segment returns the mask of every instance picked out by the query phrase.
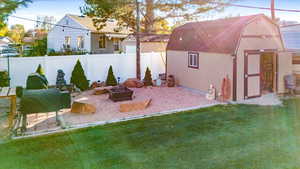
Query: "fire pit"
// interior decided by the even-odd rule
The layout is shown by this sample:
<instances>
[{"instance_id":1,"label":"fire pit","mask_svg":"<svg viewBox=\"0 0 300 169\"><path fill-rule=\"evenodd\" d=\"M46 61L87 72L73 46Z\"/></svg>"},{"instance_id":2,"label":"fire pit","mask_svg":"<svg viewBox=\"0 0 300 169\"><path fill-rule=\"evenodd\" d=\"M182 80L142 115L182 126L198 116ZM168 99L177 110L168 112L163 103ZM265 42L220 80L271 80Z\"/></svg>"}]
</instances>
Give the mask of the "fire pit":
<instances>
[{"instance_id":1,"label":"fire pit","mask_svg":"<svg viewBox=\"0 0 300 169\"><path fill-rule=\"evenodd\" d=\"M133 91L124 86L119 86L108 90L109 92L109 99L110 99L115 102L119 101L132 100Z\"/></svg>"}]
</instances>

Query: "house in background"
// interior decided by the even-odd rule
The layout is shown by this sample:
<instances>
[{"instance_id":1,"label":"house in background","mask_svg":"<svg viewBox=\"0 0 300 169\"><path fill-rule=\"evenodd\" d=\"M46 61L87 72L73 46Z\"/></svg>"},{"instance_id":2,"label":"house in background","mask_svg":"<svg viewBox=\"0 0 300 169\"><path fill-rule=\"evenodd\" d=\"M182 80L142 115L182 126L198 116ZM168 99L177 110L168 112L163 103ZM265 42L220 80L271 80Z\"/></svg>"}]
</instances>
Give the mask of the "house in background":
<instances>
[{"instance_id":1,"label":"house in background","mask_svg":"<svg viewBox=\"0 0 300 169\"><path fill-rule=\"evenodd\" d=\"M285 44L285 48L291 52L292 52L293 56L293 67L294 67L293 71L297 78L297 84L300 85L300 24L293 24L291 25L286 25L281 27L281 32L284 43Z\"/></svg>"},{"instance_id":2,"label":"house in background","mask_svg":"<svg viewBox=\"0 0 300 169\"><path fill-rule=\"evenodd\" d=\"M79 51L84 51L95 54L120 52L121 48L121 41L125 39L131 32L129 28L124 27L120 29L116 21L111 20L107 22L105 27L98 31L94 25L92 18L85 16L78 16L68 14L60 20L56 25L62 25L63 27L59 26L55 26L48 34L48 50L52 49L56 51L60 51L66 48Z\"/></svg>"},{"instance_id":3,"label":"house in background","mask_svg":"<svg viewBox=\"0 0 300 169\"><path fill-rule=\"evenodd\" d=\"M292 73L292 55L285 50L281 36L279 27L263 14L237 17L210 21L188 23L175 29L171 35L167 48L167 64L166 71L168 75L174 75L177 84L190 88L192 88L207 92L211 84L215 86L218 92L221 92L222 81L227 75L231 82L231 100L237 101L260 97L265 94L270 93L281 93L285 92L284 81L284 76Z\"/></svg>"},{"instance_id":4,"label":"house in background","mask_svg":"<svg viewBox=\"0 0 300 169\"><path fill-rule=\"evenodd\" d=\"M8 48L10 44L11 46L13 43L13 41L8 37L0 37L0 50L4 48Z\"/></svg>"},{"instance_id":5,"label":"house in background","mask_svg":"<svg viewBox=\"0 0 300 169\"><path fill-rule=\"evenodd\" d=\"M140 39L141 43L141 51L142 53L157 52L165 52L170 36L171 35L165 34L142 34ZM131 34L122 42L123 52L126 53L135 53L136 51L136 37L132 34Z\"/></svg>"}]
</instances>

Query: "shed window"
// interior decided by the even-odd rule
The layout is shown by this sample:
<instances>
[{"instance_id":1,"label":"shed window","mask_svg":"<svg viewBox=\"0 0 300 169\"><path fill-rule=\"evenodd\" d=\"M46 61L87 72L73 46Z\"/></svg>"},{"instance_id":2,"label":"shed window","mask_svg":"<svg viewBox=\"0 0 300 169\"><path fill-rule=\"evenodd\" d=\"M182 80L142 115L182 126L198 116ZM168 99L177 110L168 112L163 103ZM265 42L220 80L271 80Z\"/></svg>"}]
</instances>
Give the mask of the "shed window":
<instances>
[{"instance_id":1,"label":"shed window","mask_svg":"<svg viewBox=\"0 0 300 169\"><path fill-rule=\"evenodd\" d=\"M189 52L188 55L188 67L193 68L194 68L198 69L199 67L199 53L197 53Z\"/></svg>"},{"instance_id":2,"label":"shed window","mask_svg":"<svg viewBox=\"0 0 300 169\"><path fill-rule=\"evenodd\" d=\"M99 42L99 48L106 48L106 39L104 35L102 35L101 37L100 35Z\"/></svg>"}]
</instances>

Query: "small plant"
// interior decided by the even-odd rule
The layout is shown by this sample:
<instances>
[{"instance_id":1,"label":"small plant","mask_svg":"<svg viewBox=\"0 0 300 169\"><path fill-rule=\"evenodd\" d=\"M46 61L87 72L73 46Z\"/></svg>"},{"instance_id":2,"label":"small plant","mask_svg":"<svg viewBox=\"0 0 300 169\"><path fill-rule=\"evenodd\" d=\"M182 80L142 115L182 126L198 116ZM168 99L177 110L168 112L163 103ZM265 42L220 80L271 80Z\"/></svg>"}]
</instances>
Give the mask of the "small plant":
<instances>
[{"instance_id":1,"label":"small plant","mask_svg":"<svg viewBox=\"0 0 300 169\"><path fill-rule=\"evenodd\" d=\"M45 76L44 70L43 69L40 63L36 71L36 73L41 74L39 75Z\"/></svg>"},{"instance_id":2,"label":"small plant","mask_svg":"<svg viewBox=\"0 0 300 169\"><path fill-rule=\"evenodd\" d=\"M87 90L89 86L89 82L86 77L82 66L80 61L78 60L72 72L71 81L71 83L75 85L77 87L82 91L83 91Z\"/></svg>"},{"instance_id":3,"label":"small plant","mask_svg":"<svg viewBox=\"0 0 300 169\"><path fill-rule=\"evenodd\" d=\"M114 75L113 70L111 65L109 68L107 77L106 82L106 86L116 86L117 85L117 81Z\"/></svg>"},{"instance_id":4,"label":"small plant","mask_svg":"<svg viewBox=\"0 0 300 169\"><path fill-rule=\"evenodd\" d=\"M23 94L23 87L21 86L17 86L16 89L16 93L17 97L21 98Z\"/></svg>"},{"instance_id":5,"label":"small plant","mask_svg":"<svg viewBox=\"0 0 300 169\"><path fill-rule=\"evenodd\" d=\"M150 69L147 67L145 74L145 76L143 80L145 86L152 86L153 85L152 81L152 77Z\"/></svg>"},{"instance_id":6,"label":"small plant","mask_svg":"<svg viewBox=\"0 0 300 169\"><path fill-rule=\"evenodd\" d=\"M6 71L0 71L0 87L5 87L9 86L9 79L8 72Z\"/></svg>"}]
</instances>

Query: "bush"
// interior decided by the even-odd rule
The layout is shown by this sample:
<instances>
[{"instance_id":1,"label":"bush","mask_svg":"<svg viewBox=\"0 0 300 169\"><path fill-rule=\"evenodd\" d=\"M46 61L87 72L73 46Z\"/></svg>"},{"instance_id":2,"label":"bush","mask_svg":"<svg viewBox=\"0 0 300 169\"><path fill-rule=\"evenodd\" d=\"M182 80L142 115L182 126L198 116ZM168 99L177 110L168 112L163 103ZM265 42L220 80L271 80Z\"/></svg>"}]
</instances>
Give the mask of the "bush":
<instances>
[{"instance_id":1,"label":"bush","mask_svg":"<svg viewBox=\"0 0 300 169\"><path fill-rule=\"evenodd\" d=\"M71 49L73 50L69 49L71 50L64 50L64 49L61 51L56 51L53 49L49 49L48 53L46 54L49 56L58 56L73 55L84 55L88 53L87 51L83 50Z\"/></svg>"},{"instance_id":2,"label":"bush","mask_svg":"<svg viewBox=\"0 0 300 169\"><path fill-rule=\"evenodd\" d=\"M145 74L145 76L143 80L145 86L152 86L153 85L152 81L152 77L150 69L147 67Z\"/></svg>"},{"instance_id":3,"label":"bush","mask_svg":"<svg viewBox=\"0 0 300 169\"><path fill-rule=\"evenodd\" d=\"M17 86L16 89L16 93L17 97L21 98L23 94L23 87L21 86Z\"/></svg>"},{"instance_id":4,"label":"bush","mask_svg":"<svg viewBox=\"0 0 300 169\"><path fill-rule=\"evenodd\" d=\"M112 66L110 66L108 72L107 78L106 81L106 85L109 86L116 86L117 85L117 81L114 75L113 71Z\"/></svg>"},{"instance_id":5,"label":"bush","mask_svg":"<svg viewBox=\"0 0 300 169\"><path fill-rule=\"evenodd\" d=\"M80 61L78 60L72 72L71 81L71 83L75 85L77 87L82 91L84 91L88 89L89 87L89 82L86 77L82 66Z\"/></svg>"},{"instance_id":6,"label":"bush","mask_svg":"<svg viewBox=\"0 0 300 169\"><path fill-rule=\"evenodd\" d=\"M46 38L39 40L35 40L35 41L31 47L31 51L30 49L27 54L24 55L26 56L30 56L28 57L35 56L45 56L47 53L47 38Z\"/></svg>"},{"instance_id":7,"label":"bush","mask_svg":"<svg viewBox=\"0 0 300 169\"><path fill-rule=\"evenodd\" d=\"M36 73L41 74L39 75L45 76L44 70L43 69L40 63L36 71Z\"/></svg>"},{"instance_id":8,"label":"bush","mask_svg":"<svg viewBox=\"0 0 300 169\"><path fill-rule=\"evenodd\" d=\"M5 87L9 86L9 79L8 72L6 71L0 71L0 87Z\"/></svg>"}]
</instances>

